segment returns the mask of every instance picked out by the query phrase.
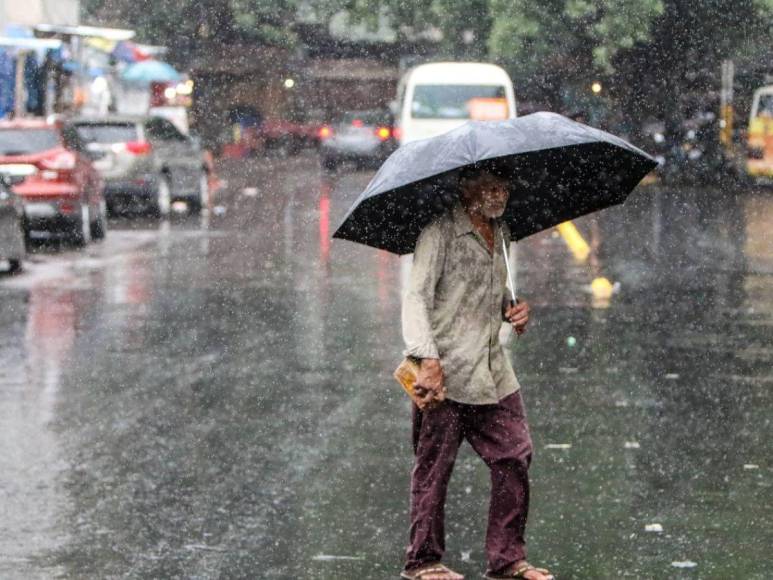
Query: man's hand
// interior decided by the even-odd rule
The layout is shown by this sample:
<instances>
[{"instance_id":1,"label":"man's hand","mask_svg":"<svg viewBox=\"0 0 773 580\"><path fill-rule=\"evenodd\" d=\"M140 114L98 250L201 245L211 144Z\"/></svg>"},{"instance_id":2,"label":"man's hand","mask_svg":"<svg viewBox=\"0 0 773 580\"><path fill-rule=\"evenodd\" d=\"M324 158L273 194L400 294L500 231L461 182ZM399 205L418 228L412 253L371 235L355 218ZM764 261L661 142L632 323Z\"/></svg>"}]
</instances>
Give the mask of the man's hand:
<instances>
[{"instance_id":1,"label":"man's hand","mask_svg":"<svg viewBox=\"0 0 773 580\"><path fill-rule=\"evenodd\" d=\"M421 362L415 389L416 393L421 399L418 405L422 410L426 407L431 407L443 401L445 397L444 376L442 368L439 359L432 359L424 358Z\"/></svg>"},{"instance_id":2,"label":"man's hand","mask_svg":"<svg viewBox=\"0 0 773 580\"><path fill-rule=\"evenodd\" d=\"M504 318L510 323L517 334L520 335L526 332L526 326L529 320L530 306L524 301L520 301L514 306L508 306L504 314Z\"/></svg>"}]
</instances>

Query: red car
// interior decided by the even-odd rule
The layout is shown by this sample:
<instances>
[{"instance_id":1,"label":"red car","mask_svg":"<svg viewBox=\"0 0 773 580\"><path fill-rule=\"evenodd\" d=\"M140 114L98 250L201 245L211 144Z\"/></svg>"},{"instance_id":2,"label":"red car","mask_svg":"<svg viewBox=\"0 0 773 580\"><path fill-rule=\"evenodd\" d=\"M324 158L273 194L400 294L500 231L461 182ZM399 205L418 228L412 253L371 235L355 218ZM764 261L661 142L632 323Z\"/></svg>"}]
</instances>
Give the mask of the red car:
<instances>
[{"instance_id":1,"label":"red car","mask_svg":"<svg viewBox=\"0 0 773 580\"><path fill-rule=\"evenodd\" d=\"M257 129L257 136L269 149L286 148L288 153L296 153L306 147L318 147L323 136L320 132L326 125L321 119L325 118L324 112L319 110L306 111L302 116L292 119L265 119Z\"/></svg>"},{"instance_id":2,"label":"red car","mask_svg":"<svg viewBox=\"0 0 773 580\"><path fill-rule=\"evenodd\" d=\"M78 245L84 245L91 240L104 237L107 229L106 206L103 195L103 182L99 173L94 169L90 155L74 128L62 120L48 121L40 119L20 119L11 121L0 121L0 172L12 176L25 176L24 181L14 186L13 191L21 198L24 210L24 229L27 239L36 238L65 237Z\"/></svg>"}]
</instances>

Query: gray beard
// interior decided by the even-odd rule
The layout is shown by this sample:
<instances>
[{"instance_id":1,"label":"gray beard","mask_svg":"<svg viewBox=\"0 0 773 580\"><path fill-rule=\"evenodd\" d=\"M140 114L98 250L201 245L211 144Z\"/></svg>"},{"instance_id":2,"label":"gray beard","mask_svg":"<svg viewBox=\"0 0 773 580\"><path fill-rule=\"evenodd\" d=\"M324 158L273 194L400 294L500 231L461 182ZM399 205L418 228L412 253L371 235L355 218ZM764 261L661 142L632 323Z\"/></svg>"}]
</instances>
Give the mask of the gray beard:
<instances>
[{"instance_id":1,"label":"gray beard","mask_svg":"<svg viewBox=\"0 0 773 580\"><path fill-rule=\"evenodd\" d=\"M505 209L504 207L500 209L502 210L494 210L496 211L486 209L482 213L489 219L496 219L501 218L504 213Z\"/></svg>"}]
</instances>

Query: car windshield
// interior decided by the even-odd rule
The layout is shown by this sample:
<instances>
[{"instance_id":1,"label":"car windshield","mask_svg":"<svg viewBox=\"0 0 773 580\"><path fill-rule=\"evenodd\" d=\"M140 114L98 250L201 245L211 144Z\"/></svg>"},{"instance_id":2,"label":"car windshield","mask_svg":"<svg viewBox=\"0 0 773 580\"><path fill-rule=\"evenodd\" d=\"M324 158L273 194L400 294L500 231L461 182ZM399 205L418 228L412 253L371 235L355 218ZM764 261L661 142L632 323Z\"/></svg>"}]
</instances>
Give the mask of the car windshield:
<instances>
[{"instance_id":1,"label":"car windshield","mask_svg":"<svg viewBox=\"0 0 773 580\"><path fill-rule=\"evenodd\" d=\"M766 117L773 118L773 94L766 95L761 95L759 101L757 112L757 115Z\"/></svg>"},{"instance_id":2,"label":"car windshield","mask_svg":"<svg viewBox=\"0 0 773 580\"><path fill-rule=\"evenodd\" d=\"M108 144L129 142L138 140L137 126L133 123L84 123L76 125L79 137L85 142L90 143Z\"/></svg>"},{"instance_id":3,"label":"car windshield","mask_svg":"<svg viewBox=\"0 0 773 580\"><path fill-rule=\"evenodd\" d=\"M12 129L0 129L0 155L26 155L33 154L56 148L60 142L58 134L56 130L50 128L28 129L14 128Z\"/></svg>"},{"instance_id":4,"label":"car windshield","mask_svg":"<svg viewBox=\"0 0 773 580\"><path fill-rule=\"evenodd\" d=\"M469 102L475 99L505 99L505 88L500 85L417 85L414 90L413 99L411 106L412 117L419 119L467 119L471 118Z\"/></svg>"}]
</instances>

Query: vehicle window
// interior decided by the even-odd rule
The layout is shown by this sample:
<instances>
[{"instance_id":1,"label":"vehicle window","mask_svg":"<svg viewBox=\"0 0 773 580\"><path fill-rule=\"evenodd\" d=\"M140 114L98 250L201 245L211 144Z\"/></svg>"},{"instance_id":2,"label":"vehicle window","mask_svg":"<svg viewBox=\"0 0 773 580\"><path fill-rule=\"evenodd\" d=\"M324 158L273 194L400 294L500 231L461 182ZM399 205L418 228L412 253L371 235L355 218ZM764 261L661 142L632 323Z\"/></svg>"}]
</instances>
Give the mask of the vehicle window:
<instances>
[{"instance_id":1,"label":"vehicle window","mask_svg":"<svg viewBox=\"0 0 773 580\"><path fill-rule=\"evenodd\" d=\"M77 132L80 138L87 143L111 144L116 143L124 143L138 140L138 132L135 123L85 123L76 125Z\"/></svg>"},{"instance_id":2,"label":"vehicle window","mask_svg":"<svg viewBox=\"0 0 773 580\"><path fill-rule=\"evenodd\" d=\"M505 99L505 88L500 85L416 85L414 91L413 100L411 104L411 113L413 118L436 119L469 119L471 115L468 103L475 99Z\"/></svg>"},{"instance_id":3,"label":"vehicle window","mask_svg":"<svg viewBox=\"0 0 773 580\"><path fill-rule=\"evenodd\" d=\"M759 101L757 112L758 116L773 118L773 95L761 95Z\"/></svg>"},{"instance_id":4,"label":"vehicle window","mask_svg":"<svg viewBox=\"0 0 773 580\"><path fill-rule=\"evenodd\" d=\"M52 128L41 128L39 129L0 129L0 155L25 155L37 153L58 147L60 143L58 132Z\"/></svg>"},{"instance_id":5,"label":"vehicle window","mask_svg":"<svg viewBox=\"0 0 773 580\"><path fill-rule=\"evenodd\" d=\"M160 118L152 118L145 123L146 130L150 139L170 141L185 141L186 137L168 120Z\"/></svg>"},{"instance_id":6,"label":"vehicle window","mask_svg":"<svg viewBox=\"0 0 773 580\"><path fill-rule=\"evenodd\" d=\"M355 111L344 114L341 120L342 124L354 124L359 121L363 126L371 126L390 125L391 123L390 115L386 112L380 111Z\"/></svg>"}]
</instances>

